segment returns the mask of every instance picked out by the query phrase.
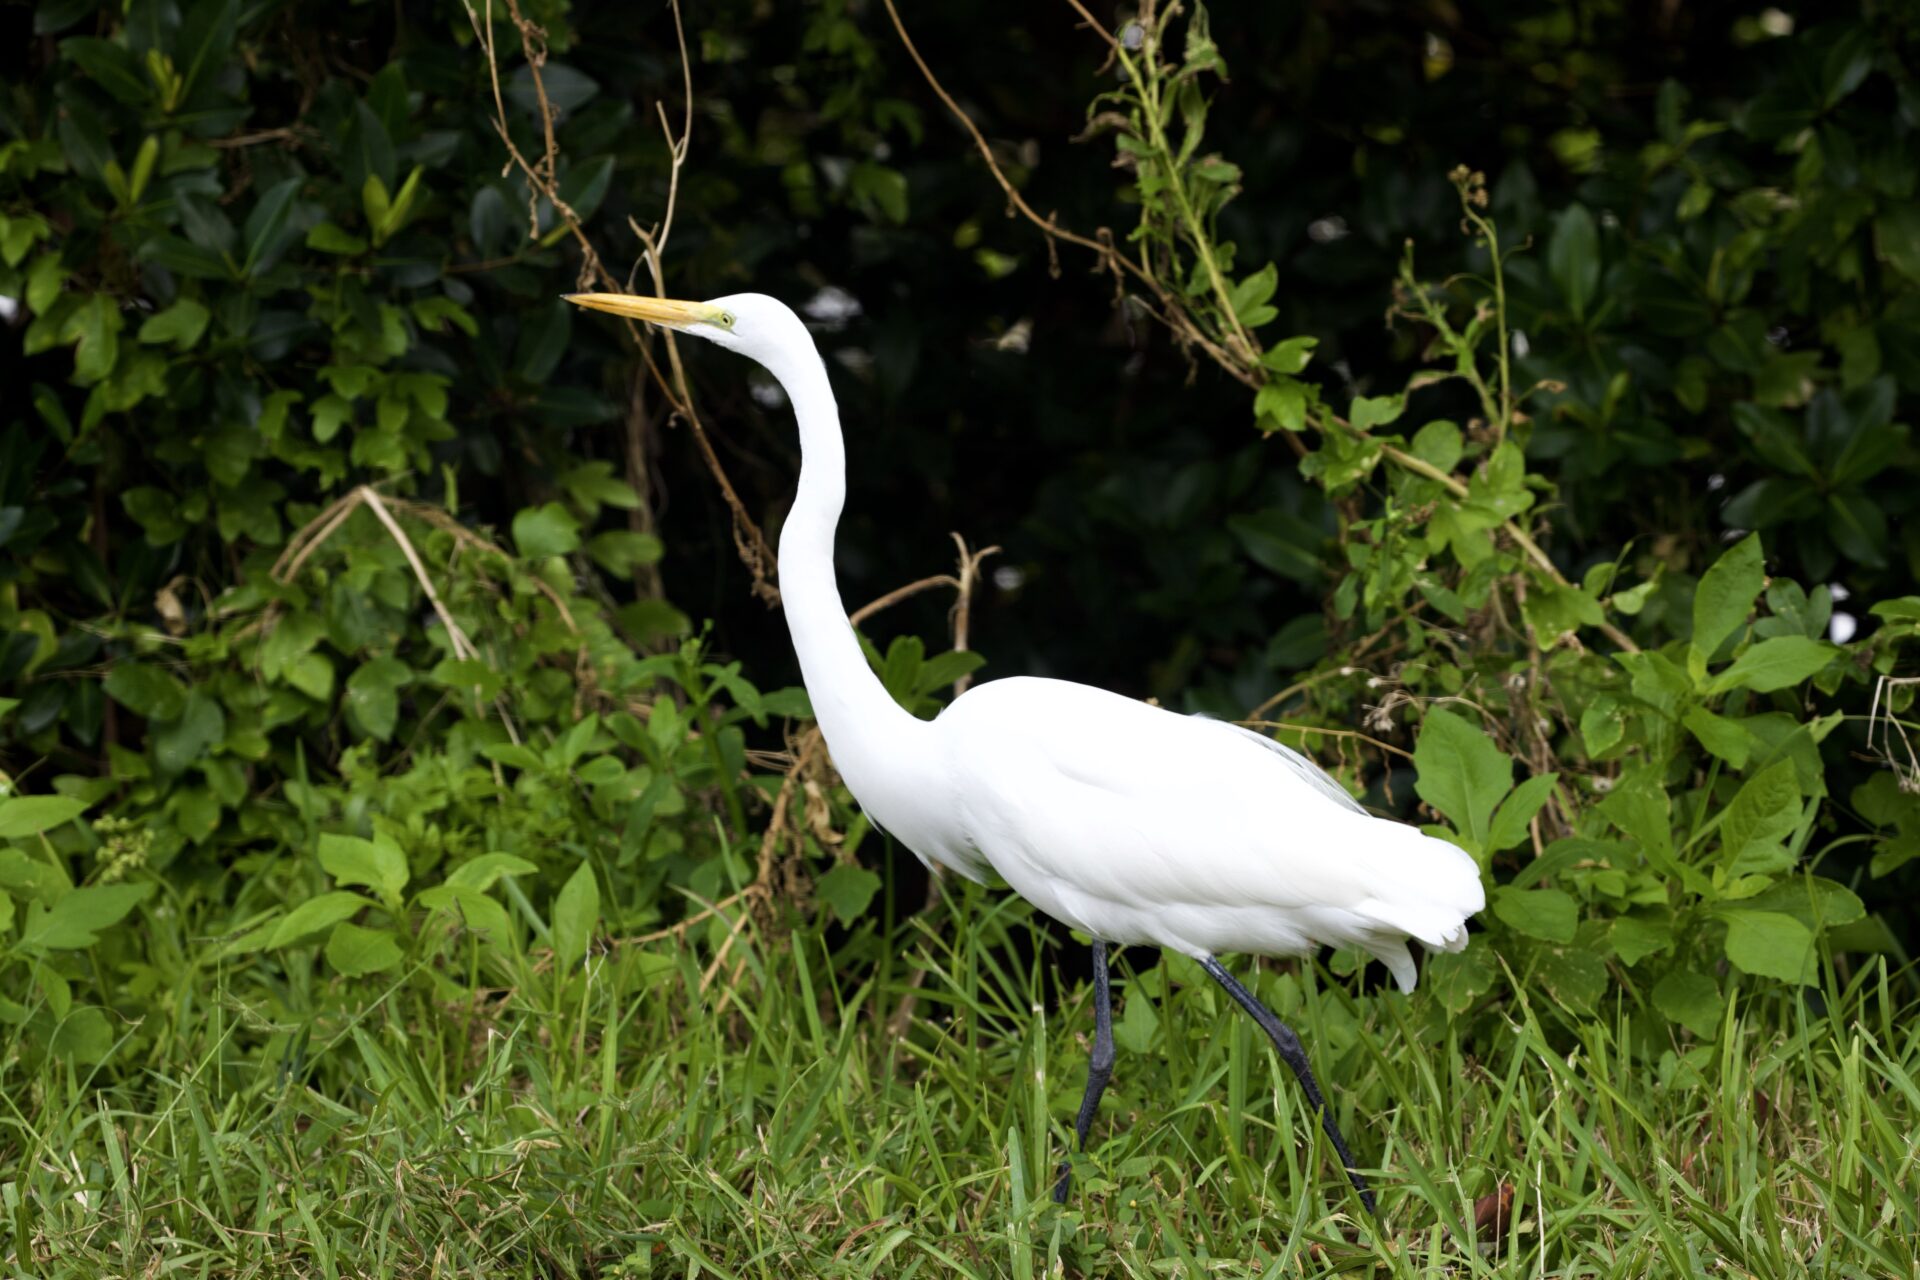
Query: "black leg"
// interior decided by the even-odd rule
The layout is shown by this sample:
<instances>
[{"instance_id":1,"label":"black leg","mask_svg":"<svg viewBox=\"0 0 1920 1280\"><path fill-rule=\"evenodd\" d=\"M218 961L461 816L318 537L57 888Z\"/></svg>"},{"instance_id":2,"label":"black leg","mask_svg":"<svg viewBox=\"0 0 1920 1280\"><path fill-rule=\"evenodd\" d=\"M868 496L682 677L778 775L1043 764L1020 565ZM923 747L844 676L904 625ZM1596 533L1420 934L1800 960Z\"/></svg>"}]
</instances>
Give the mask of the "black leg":
<instances>
[{"instance_id":1,"label":"black leg","mask_svg":"<svg viewBox=\"0 0 1920 1280\"><path fill-rule=\"evenodd\" d=\"M1093 945L1096 1032L1089 1064L1087 1085L1076 1121L1076 1133L1080 1150L1084 1151L1089 1131L1100 1099L1111 1077L1115 1056L1112 1028L1110 988L1106 943L1095 938ZM1061 1163L1054 1195L1055 1203L1065 1203L1071 1183L1071 1158Z\"/></svg>"},{"instance_id":2,"label":"black leg","mask_svg":"<svg viewBox=\"0 0 1920 1280\"><path fill-rule=\"evenodd\" d=\"M1377 1213L1375 1200L1321 1094L1302 1044L1295 1033L1266 1008L1255 996L1240 984L1212 956L1201 960L1202 967L1246 1010L1269 1037L1280 1056L1294 1072L1312 1109L1318 1113L1324 1130L1332 1142L1349 1178L1370 1213Z\"/></svg>"}]
</instances>

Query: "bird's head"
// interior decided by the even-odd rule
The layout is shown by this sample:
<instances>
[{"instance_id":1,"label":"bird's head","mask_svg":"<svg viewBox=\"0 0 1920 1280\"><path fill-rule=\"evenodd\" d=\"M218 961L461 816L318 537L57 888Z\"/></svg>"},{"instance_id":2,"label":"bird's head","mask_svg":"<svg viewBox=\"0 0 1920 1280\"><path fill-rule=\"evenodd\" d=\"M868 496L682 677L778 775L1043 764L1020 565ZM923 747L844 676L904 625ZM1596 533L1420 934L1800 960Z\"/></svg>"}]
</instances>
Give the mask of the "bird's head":
<instances>
[{"instance_id":1,"label":"bird's head","mask_svg":"<svg viewBox=\"0 0 1920 1280\"><path fill-rule=\"evenodd\" d=\"M750 293L731 295L703 302L681 301L646 296L605 293L580 293L566 296L576 305L654 324L702 338L753 359L777 374L783 372L789 354L813 351L812 341L801 319L786 305L766 295Z\"/></svg>"}]
</instances>

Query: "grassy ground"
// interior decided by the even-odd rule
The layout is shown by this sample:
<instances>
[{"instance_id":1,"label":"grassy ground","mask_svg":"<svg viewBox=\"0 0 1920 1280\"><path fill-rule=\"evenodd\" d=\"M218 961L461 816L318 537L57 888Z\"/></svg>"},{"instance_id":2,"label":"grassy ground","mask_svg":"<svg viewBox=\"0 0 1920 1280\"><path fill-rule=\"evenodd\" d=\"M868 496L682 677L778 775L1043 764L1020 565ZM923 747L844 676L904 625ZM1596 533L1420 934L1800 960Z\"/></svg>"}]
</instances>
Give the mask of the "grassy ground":
<instances>
[{"instance_id":1,"label":"grassy ground","mask_svg":"<svg viewBox=\"0 0 1920 1280\"><path fill-rule=\"evenodd\" d=\"M1351 984L1309 967L1269 965L1257 989L1301 1031L1380 1195L1380 1220L1367 1221L1284 1071L1246 1019L1186 966L1120 969L1123 1051L1068 1206L1047 1195L1085 1072L1089 984L1076 978L1057 1001L1023 906L971 889L895 938L802 939L761 947L748 929L717 960L713 935L603 952L586 975L556 976L535 958L464 951L467 973L419 967L382 985L344 986L310 972L160 941L151 1008L170 1030L129 1043L105 1074L29 1063L18 1044L0 1046L0 1268L17 1276L1272 1276L1916 1276L1920 1034L1904 981L1875 966L1801 997L1775 989L1735 1002L1716 1045L1677 1042L1625 1015L1574 1022L1517 983L1474 1019L1451 1023L1428 995L1353 994ZM1500 1182L1516 1188L1510 1213L1488 1213ZM908 1035L887 1030L911 995Z\"/></svg>"}]
</instances>

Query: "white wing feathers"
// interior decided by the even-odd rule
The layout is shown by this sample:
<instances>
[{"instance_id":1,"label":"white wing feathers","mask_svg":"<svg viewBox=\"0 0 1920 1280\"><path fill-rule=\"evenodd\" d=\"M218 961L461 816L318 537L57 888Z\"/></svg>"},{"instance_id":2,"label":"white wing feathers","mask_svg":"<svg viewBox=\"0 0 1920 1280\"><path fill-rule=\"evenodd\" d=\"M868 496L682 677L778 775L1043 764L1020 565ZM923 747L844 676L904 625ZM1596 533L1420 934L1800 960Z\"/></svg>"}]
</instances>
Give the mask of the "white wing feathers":
<instances>
[{"instance_id":1,"label":"white wing feathers","mask_svg":"<svg viewBox=\"0 0 1920 1280\"><path fill-rule=\"evenodd\" d=\"M1289 770L1320 793L1336 803L1358 814L1367 815L1366 811L1338 781L1310 759L1292 748L1243 726L1215 721L1231 728L1276 754Z\"/></svg>"},{"instance_id":2,"label":"white wing feathers","mask_svg":"<svg viewBox=\"0 0 1920 1280\"><path fill-rule=\"evenodd\" d=\"M1358 945L1385 962L1405 989L1416 977L1405 939L1448 951L1465 945L1465 919L1485 906L1478 869L1464 851L1403 824L1370 817L1335 780L1297 752L1233 724L1176 714L1090 687L1052 680L1012 678L983 684L955 701L936 723L953 807L951 847L917 850L944 863L985 860L1017 891L1051 915L1108 941L1154 943L1197 956L1226 952L1299 955L1319 945Z\"/></svg>"}]
</instances>

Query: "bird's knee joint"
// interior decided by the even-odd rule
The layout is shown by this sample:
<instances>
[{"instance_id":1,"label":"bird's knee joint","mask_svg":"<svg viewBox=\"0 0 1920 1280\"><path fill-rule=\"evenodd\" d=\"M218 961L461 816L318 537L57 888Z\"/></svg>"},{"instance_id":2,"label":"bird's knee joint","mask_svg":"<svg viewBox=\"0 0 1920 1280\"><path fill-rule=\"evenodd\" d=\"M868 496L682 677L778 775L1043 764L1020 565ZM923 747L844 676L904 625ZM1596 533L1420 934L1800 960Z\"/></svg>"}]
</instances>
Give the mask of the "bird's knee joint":
<instances>
[{"instance_id":1,"label":"bird's knee joint","mask_svg":"<svg viewBox=\"0 0 1920 1280\"><path fill-rule=\"evenodd\" d=\"M1104 1080L1110 1075L1117 1060L1115 1050L1110 1046L1095 1046L1090 1057L1090 1070L1096 1076Z\"/></svg>"}]
</instances>

